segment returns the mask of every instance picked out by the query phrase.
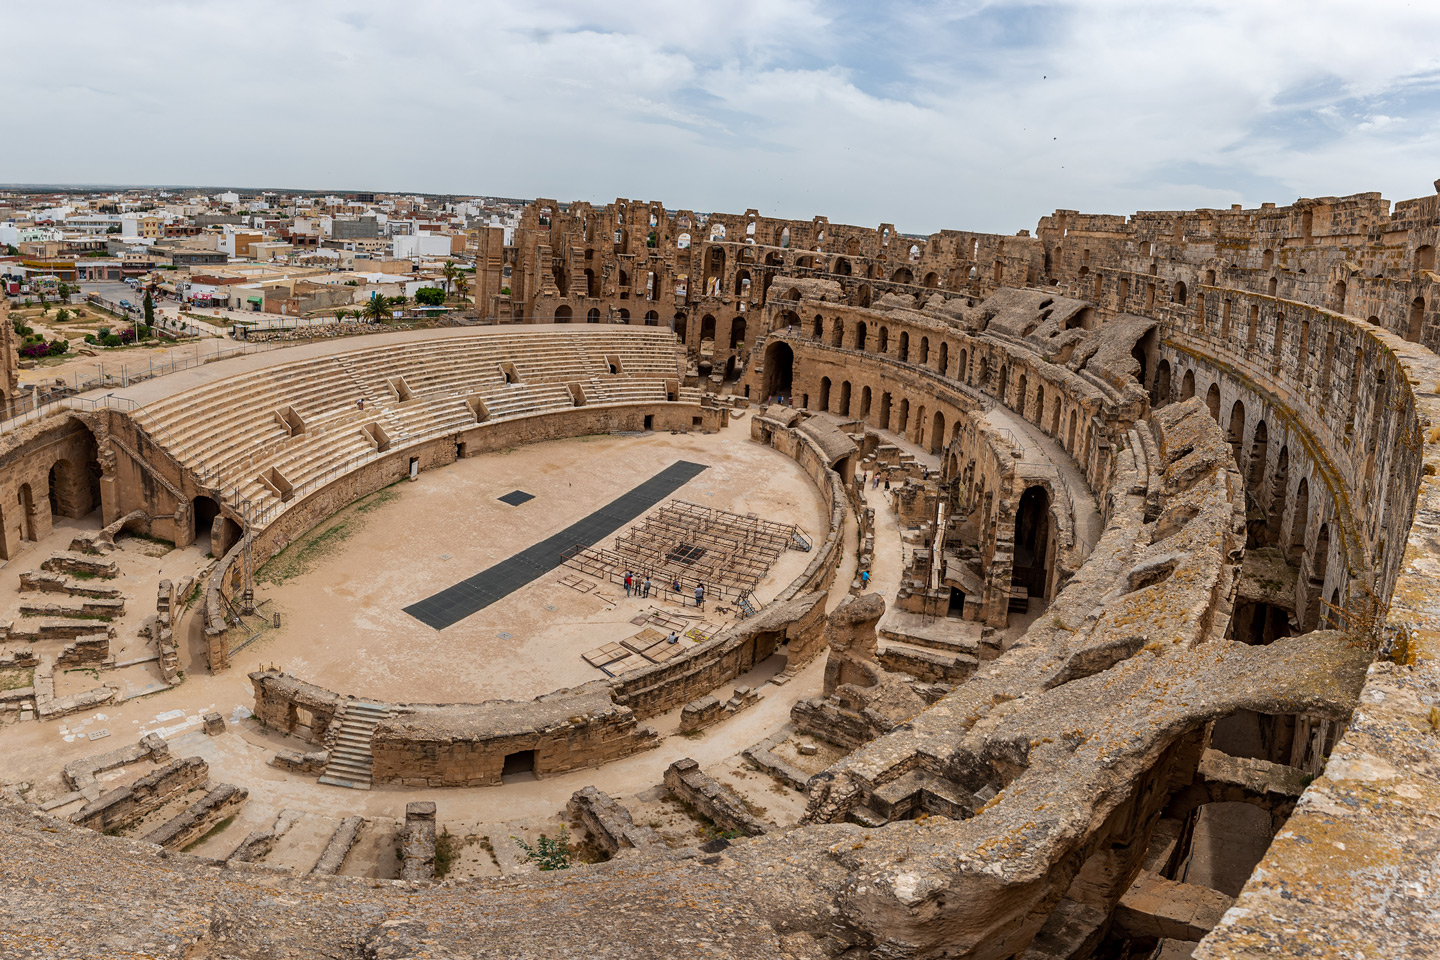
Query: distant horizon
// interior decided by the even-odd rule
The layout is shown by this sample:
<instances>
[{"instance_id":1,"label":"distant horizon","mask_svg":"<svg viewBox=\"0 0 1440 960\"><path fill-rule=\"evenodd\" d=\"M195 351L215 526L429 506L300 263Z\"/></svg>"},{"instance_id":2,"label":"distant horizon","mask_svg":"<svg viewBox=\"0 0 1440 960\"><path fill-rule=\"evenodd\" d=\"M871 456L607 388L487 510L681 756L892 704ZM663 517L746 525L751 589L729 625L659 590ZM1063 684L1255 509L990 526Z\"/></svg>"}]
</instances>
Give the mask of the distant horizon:
<instances>
[{"instance_id":1,"label":"distant horizon","mask_svg":"<svg viewBox=\"0 0 1440 960\"><path fill-rule=\"evenodd\" d=\"M18 6L7 20L18 42L8 52L7 91L35 121L64 117L64 124L21 129L0 163L0 179L16 184L97 186L315 182L412 184L406 192L426 196L471 195L470 184L493 184L507 198L560 197L599 205L619 197L681 201L695 211L757 211L768 217L867 225L889 222L908 235L955 229L1009 234L1060 208L1113 213L1242 207L1372 191L1400 199L1425 195L1440 166L1440 4L1349 4L1334 0L1222 0L1158 5L1137 0L900 0L880 6L849 0L738 0L722 7L642 0L599 8L569 0L541 0L521 6L478 0L465 5L257 1L239 5L161 3L150 16L102 0L73 0L71 4Z\"/></svg>"}]
</instances>

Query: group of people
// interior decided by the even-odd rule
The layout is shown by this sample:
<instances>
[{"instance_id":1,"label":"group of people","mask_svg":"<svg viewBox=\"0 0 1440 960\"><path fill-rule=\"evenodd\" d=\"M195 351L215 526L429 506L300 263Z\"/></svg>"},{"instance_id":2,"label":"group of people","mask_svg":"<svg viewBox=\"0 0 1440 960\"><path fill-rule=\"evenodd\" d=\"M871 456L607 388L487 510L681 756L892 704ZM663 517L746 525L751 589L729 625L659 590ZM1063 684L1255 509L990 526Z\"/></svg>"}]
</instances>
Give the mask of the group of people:
<instances>
[{"instance_id":1,"label":"group of people","mask_svg":"<svg viewBox=\"0 0 1440 960\"><path fill-rule=\"evenodd\" d=\"M645 598L650 597L654 588L652 579L648 575L643 578L637 578L633 572L626 570L623 580L627 598L631 596ZM704 609L705 590L704 583L697 583L694 589L695 606L700 610ZM682 594L683 590L680 582L678 578L672 581L672 591L677 594Z\"/></svg>"}]
</instances>

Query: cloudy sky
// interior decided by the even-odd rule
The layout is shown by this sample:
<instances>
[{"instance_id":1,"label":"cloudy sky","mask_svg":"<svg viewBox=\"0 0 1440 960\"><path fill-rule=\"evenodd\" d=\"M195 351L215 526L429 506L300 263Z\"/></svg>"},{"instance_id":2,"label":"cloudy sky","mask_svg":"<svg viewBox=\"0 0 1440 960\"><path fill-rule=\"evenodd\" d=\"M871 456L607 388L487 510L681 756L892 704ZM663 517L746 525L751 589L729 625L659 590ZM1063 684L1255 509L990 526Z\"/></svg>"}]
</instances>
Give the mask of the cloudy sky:
<instances>
[{"instance_id":1,"label":"cloudy sky","mask_svg":"<svg viewBox=\"0 0 1440 960\"><path fill-rule=\"evenodd\" d=\"M575 2L175 2L72 0L10 8L0 80L10 119L0 142L0 182L158 183L450 192L607 201L621 196L681 207L875 224L921 233L947 227L1013 232L1058 207L1110 213L1276 201L1377 190L1393 201L1428 194L1440 166L1440 2L1250 0L1184 4L1167 0L951 3L778 0Z\"/></svg>"}]
</instances>

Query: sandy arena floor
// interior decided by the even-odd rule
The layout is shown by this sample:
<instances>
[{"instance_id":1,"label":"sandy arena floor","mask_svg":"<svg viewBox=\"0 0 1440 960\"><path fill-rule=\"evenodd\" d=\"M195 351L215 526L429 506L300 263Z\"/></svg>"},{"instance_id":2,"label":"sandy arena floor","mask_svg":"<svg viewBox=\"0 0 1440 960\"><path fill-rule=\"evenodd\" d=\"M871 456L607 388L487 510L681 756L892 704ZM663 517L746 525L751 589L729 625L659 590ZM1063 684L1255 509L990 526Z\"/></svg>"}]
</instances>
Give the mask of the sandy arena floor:
<instances>
[{"instance_id":1,"label":"sandy arena floor","mask_svg":"<svg viewBox=\"0 0 1440 960\"><path fill-rule=\"evenodd\" d=\"M771 520L797 523L812 539L824 528L824 504L794 461L747 438L748 423L711 435L603 436L538 444L468 459L389 488L327 521L260 570L257 592L264 614L280 613L282 628L267 631L236 658L233 670L274 663L292 674L342 693L395 702L462 702L497 698L524 699L605 677L581 658L584 651L632 636L642 629L630 620L654 606L717 627L733 621L731 604L712 595L703 616L665 589L647 599L627 598L621 585L584 578L595 586L584 593L558 583L570 568L560 568L449 628L434 631L402 609L474 574L563 529L682 458L709 467L675 493L674 498ZM783 553L755 595L766 602L805 568L814 555L792 549ZM536 498L517 507L496 500L517 488Z\"/></svg>"}]
</instances>

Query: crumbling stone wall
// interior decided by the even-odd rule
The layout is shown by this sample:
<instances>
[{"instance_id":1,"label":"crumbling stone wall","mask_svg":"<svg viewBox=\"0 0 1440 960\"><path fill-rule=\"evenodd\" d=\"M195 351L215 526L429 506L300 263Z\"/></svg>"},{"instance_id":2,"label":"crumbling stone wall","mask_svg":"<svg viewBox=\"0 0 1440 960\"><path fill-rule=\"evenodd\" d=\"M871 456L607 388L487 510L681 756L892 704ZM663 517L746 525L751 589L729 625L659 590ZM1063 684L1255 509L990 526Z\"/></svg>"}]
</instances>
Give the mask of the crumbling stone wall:
<instances>
[{"instance_id":1,"label":"crumbling stone wall","mask_svg":"<svg viewBox=\"0 0 1440 960\"><path fill-rule=\"evenodd\" d=\"M73 823L100 832L112 831L132 824L175 797L204 784L208 777L208 764L200 757L189 757L175 760L161 769L140 778L128 785L113 789L87 804L70 819Z\"/></svg>"}]
</instances>

